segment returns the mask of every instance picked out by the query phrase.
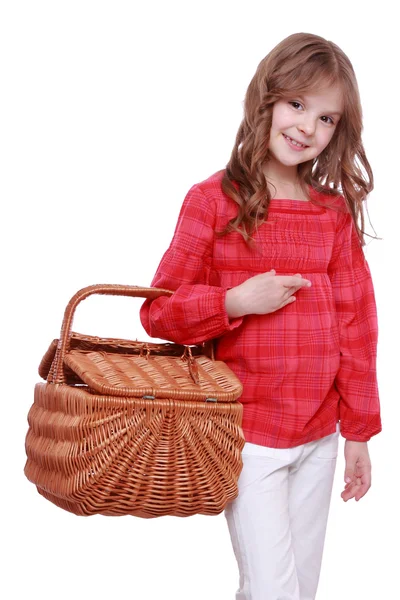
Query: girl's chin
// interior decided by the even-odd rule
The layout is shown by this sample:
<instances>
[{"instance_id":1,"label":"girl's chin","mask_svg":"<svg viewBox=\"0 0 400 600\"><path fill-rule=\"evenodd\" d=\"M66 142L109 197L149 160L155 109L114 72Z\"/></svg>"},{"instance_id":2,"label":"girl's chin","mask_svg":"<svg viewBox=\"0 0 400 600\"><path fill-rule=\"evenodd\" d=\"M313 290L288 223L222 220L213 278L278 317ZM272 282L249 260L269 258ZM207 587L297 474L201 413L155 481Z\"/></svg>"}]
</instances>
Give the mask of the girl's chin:
<instances>
[{"instance_id":1,"label":"girl's chin","mask_svg":"<svg viewBox=\"0 0 400 600\"><path fill-rule=\"evenodd\" d=\"M310 159L309 157L305 158L298 156L300 157L289 157L285 156L281 155L283 156L278 156L274 157L274 160L282 165L286 166L287 167L294 167L297 165Z\"/></svg>"},{"instance_id":2,"label":"girl's chin","mask_svg":"<svg viewBox=\"0 0 400 600\"><path fill-rule=\"evenodd\" d=\"M307 155L299 152L300 153L282 151L280 147L276 153L272 148L269 148L269 160L280 164L289 167L293 167L304 162L309 161L314 159L314 153L311 154L307 151Z\"/></svg>"}]
</instances>

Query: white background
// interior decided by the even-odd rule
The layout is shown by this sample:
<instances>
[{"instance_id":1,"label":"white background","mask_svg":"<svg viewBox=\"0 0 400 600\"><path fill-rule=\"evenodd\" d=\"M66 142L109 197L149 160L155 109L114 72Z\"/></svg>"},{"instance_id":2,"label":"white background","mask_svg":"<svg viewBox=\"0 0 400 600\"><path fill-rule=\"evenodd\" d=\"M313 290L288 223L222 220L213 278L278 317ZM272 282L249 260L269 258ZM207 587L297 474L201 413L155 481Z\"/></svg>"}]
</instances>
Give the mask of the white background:
<instances>
[{"instance_id":1,"label":"white background","mask_svg":"<svg viewBox=\"0 0 400 600\"><path fill-rule=\"evenodd\" d=\"M344 461L341 441L319 589L318 600L396 598L398 591L398 458L399 391L398 386L398 226L399 208L398 175L399 114L398 31L391 3L380 1L372 11L366 2L263 2L89 1L19 1L2 1L0 18L1 116L2 346L1 455L3 574L3 598L102 600L119 597L144 600L233 600L238 584L237 568L224 516L150 519L100 517L80 518L59 509L42 498L24 476L26 421L38 376L37 367L51 340L59 336L64 307L78 289L94 283L113 283L149 286L158 264L171 239L183 197L191 186L227 165L241 118L245 91L261 59L284 37L299 31L319 34L337 43L350 57L358 78L364 113L364 145L375 176L375 188L368 198L367 232L384 240L371 240L365 251L374 279L379 318L378 372L384 431L369 442L373 471L373 487L359 503L342 501ZM78 309L73 330L95 335L147 339L138 317L141 300L112 297L91 297Z\"/></svg>"}]
</instances>

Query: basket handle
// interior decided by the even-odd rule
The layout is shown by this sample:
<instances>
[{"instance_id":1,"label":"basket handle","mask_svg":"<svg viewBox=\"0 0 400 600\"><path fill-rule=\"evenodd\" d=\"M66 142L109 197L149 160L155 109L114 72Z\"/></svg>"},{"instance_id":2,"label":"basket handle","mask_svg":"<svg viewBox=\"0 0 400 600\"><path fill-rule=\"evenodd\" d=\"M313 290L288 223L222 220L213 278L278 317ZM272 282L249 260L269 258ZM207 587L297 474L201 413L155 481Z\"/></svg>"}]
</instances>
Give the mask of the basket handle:
<instances>
[{"instance_id":1,"label":"basket handle","mask_svg":"<svg viewBox=\"0 0 400 600\"><path fill-rule=\"evenodd\" d=\"M127 285L109 284L96 284L81 289L70 300L65 310L61 331L53 363L54 367L51 371L47 380L50 383L65 383L65 376L63 367L65 355L69 351L72 329L73 317L78 304L92 294L100 294L126 296L154 299L164 295L171 296L175 292L161 288L151 288Z\"/></svg>"}]
</instances>

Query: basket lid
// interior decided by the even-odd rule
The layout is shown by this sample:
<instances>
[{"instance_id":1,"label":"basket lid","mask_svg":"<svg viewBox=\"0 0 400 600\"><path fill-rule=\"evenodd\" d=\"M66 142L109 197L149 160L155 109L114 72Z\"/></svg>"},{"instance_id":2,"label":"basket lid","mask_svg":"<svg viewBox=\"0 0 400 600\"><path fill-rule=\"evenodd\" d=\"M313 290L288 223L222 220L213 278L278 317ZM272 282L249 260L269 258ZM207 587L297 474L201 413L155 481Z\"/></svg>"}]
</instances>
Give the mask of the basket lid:
<instances>
[{"instance_id":1,"label":"basket lid","mask_svg":"<svg viewBox=\"0 0 400 600\"><path fill-rule=\"evenodd\" d=\"M213 360L203 355L188 359L177 356L161 356L157 355L141 356L137 354L119 354L100 351L87 351L71 350L65 357L64 362L73 371L93 390L103 395L140 398L147 397L201 401L210 400L227 402L237 400L242 392L241 382L224 362Z\"/></svg>"}]
</instances>

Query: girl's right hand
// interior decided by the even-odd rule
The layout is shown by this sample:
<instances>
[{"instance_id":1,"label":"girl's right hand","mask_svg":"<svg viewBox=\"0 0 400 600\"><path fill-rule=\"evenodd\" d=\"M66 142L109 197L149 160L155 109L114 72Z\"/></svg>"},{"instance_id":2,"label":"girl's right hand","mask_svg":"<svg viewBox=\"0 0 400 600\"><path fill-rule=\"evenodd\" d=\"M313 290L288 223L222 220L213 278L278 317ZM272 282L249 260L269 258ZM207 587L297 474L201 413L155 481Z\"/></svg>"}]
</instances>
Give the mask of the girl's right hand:
<instances>
[{"instance_id":1,"label":"girl's right hand","mask_svg":"<svg viewBox=\"0 0 400 600\"><path fill-rule=\"evenodd\" d=\"M276 272L273 268L270 272L262 273L248 279L241 284L228 290L226 294L225 305L229 318L235 318L250 314L267 314L275 311L296 300L293 294L301 288L311 286L311 282L298 274L291 276L277 276Z\"/></svg>"}]
</instances>

